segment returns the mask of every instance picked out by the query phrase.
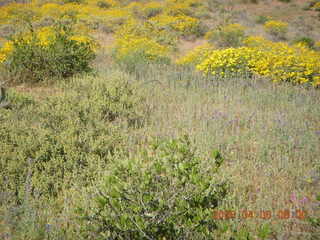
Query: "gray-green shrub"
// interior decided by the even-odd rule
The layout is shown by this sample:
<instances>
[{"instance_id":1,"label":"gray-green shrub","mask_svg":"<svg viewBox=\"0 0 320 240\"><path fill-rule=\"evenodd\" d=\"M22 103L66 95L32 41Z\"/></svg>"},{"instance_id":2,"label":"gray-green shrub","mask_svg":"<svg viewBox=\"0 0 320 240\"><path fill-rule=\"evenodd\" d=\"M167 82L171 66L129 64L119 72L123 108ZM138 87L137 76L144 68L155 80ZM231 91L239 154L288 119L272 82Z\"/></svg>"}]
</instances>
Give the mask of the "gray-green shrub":
<instances>
[{"instance_id":1,"label":"gray-green shrub","mask_svg":"<svg viewBox=\"0 0 320 240\"><path fill-rule=\"evenodd\" d=\"M8 97L13 106L11 110L0 109L0 192L14 194L5 201L14 202L18 204L22 202L26 193L26 184L30 184L29 188L31 197L56 197L62 189L66 190L75 182L86 185L96 178L99 170L105 167L110 156L120 148L126 148L123 144L124 135L120 130L120 126L132 127L143 124L143 98L137 95L137 90L120 74L115 72L110 75L108 80L101 78L88 76L82 79L76 79L65 85L66 91L60 89L58 95L49 97L39 101L11 90ZM30 181L25 183L29 175Z\"/></svg>"}]
</instances>

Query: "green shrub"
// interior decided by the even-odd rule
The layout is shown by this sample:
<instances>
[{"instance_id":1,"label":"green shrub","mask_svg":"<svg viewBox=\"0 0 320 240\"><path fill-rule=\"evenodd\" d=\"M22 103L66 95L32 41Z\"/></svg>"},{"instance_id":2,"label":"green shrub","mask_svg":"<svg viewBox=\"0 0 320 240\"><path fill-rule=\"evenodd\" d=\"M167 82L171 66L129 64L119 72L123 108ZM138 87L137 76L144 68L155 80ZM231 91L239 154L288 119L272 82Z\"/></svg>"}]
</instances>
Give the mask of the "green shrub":
<instances>
[{"instance_id":1,"label":"green shrub","mask_svg":"<svg viewBox=\"0 0 320 240\"><path fill-rule=\"evenodd\" d=\"M202 160L195 154L196 150L192 148L189 138L187 136L177 139L156 141L147 149L134 158L113 161L109 168L104 184L98 188L98 195L94 198L95 202L94 207L86 203L78 209L82 220L82 238L87 239L210 239L216 227L213 217L213 210L226 195L226 185L216 180L216 173L223 161L219 152L214 152L211 159Z\"/></svg>"},{"instance_id":2,"label":"green shrub","mask_svg":"<svg viewBox=\"0 0 320 240\"><path fill-rule=\"evenodd\" d=\"M32 30L28 33L20 34L7 43L3 49L0 49L0 59L5 70L0 73L13 82L38 82L52 78L64 78L69 77L77 73L87 72L91 71L90 63L95 57L95 44L89 37L78 35L73 31L72 26L58 24L53 27L45 27L36 31Z\"/></svg>"},{"instance_id":3,"label":"green shrub","mask_svg":"<svg viewBox=\"0 0 320 240\"><path fill-rule=\"evenodd\" d=\"M124 136L120 131L119 126L133 127L143 123L143 110L142 106L143 100L131 84L116 72L111 74L109 79L95 78L76 79L72 82L65 85L66 91L60 90L60 94L45 99L40 102L30 97L19 94L11 90L8 97L13 106L11 110L0 109L0 192L4 193L8 192L13 194L12 198L8 199L9 202L21 203L25 197L27 184L31 197L56 197L62 189L66 190L75 182L85 186L97 177L100 170L105 167L110 156L116 152L118 148L124 149L123 142ZM31 181L26 181L27 177Z\"/></svg>"}]
</instances>

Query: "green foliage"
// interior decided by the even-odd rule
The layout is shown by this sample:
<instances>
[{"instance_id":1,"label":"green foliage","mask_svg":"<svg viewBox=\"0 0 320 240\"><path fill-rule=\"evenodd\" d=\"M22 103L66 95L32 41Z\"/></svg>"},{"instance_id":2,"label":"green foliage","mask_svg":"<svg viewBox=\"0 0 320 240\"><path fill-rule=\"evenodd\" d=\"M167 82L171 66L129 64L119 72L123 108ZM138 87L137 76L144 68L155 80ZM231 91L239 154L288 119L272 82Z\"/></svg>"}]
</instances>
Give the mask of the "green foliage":
<instances>
[{"instance_id":1,"label":"green foliage","mask_svg":"<svg viewBox=\"0 0 320 240\"><path fill-rule=\"evenodd\" d=\"M73 83L64 85L68 92L63 92L57 96L52 96L39 102L30 97L19 94L13 91L9 91L9 99L13 106L12 110L0 109L0 167L0 192L14 194L5 201L18 203L22 202L28 191L30 196L38 198L57 196L62 189L66 190L76 182L85 186L95 179L99 171L105 167L110 156L120 148L125 148L122 144L124 136L119 130L119 126L133 127L143 123L142 104L143 100L132 85L118 73L116 72L109 76L109 80L98 78L75 79Z\"/></svg>"},{"instance_id":2,"label":"green foliage","mask_svg":"<svg viewBox=\"0 0 320 240\"><path fill-rule=\"evenodd\" d=\"M207 159L203 161L196 155L196 149L192 148L189 138L185 136L179 139L163 140L156 140L151 146L134 158L114 161L109 167L104 185L97 188L99 193L95 198L96 202L94 206L87 206L87 203L79 209L82 215L82 225L87 224L82 230L83 238L90 239L209 239L217 227L212 216L212 211L226 195L226 186L218 181L215 176L220 164L215 164L214 159ZM218 151L214 155L220 162L222 158Z\"/></svg>"},{"instance_id":3,"label":"green foliage","mask_svg":"<svg viewBox=\"0 0 320 240\"><path fill-rule=\"evenodd\" d=\"M1 74L13 82L26 82L30 83L43 81L52 78L64 78L69 77L77 73L89 72L91 71L90 62L96 57L90 42L82 42L72 39L75 35L73 31L72 26L68 25L58 24L53 28L54 34L50 42L41 43L39 35L32 30L27 34L21 34L17 36L11 41L12 45L12 50L5 60Z\"/></svg>"}]
</instances>

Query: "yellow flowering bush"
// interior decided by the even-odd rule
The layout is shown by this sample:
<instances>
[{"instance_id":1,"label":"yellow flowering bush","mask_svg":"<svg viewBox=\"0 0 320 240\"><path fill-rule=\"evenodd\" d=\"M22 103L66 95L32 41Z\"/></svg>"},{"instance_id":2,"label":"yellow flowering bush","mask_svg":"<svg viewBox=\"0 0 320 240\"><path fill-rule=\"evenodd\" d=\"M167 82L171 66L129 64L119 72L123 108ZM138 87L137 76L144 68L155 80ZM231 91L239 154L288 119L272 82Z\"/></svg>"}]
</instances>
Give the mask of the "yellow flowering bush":
<instances>
[{"instance_id":1,"label":"yellow flowering bush","mask_svg":"<svg viewBox=\"0 0 320 240\"><path fill-rule=\"evenodd\" d=\"M205 43L205 44L195 47L194 49L184 56L182 58L178 59L176 63L180 65L196 65L203 61L204 59L208 57L210 53L214 50L214 46L208 43Z\"/></svg>"},{"instance_id":2,"label":"yellow flowering bush","mask_svg":"<svg viewBox=\"0 0 320 240\"><path fill-rule=\"evenodd\" d=\"M165 14L173 16L182 15L194 16L194 9L203 5L203 1L201 0L167 0L165 1L166 5L164 10Z\"/></svg>"},{"instance_id":3,"label":"yellow flowering bush","mask_svg":"<svg viewBox=\"0 0 320 240\"><path fill-rule=\"evenodd\" d=\"M320 53L310 49L303 44L299 43L291 46L286 43L277 43L266 40L260 37L251 37L245 40L246 47L232 48L212 51L208 57L195 67L199 70L208 74L219 75L223 76L238 73L245 73L254 74L267 77L276 82L282 81L291 82L297 84L309 83L315 86L320 86Z\"/></svg>"},{"instance_id":4,"label":"yellow flowering bush","mask_svg":"<svg viewBox=\"0 0 320 240\"><path fill-rule=\"evenodd\" d=\"M132 35L136 37L145 37L153 39L161 45L169 46L169 47L173 48L176 44L177 40L177 36L173 33L167 29L164 29L157 25L152 23L149 21L141 21L137 19L131 18L123 25L116 31L116 38L120 38L124 35L124 39L127 35Z\"/></svg>"},{"instance_id":5,"label":"yellow flowering bush","mask_svg":"<svg viewBox=\"0 0 320 240\"><path fill-rule=\"evenodd\" d=\"M117 1L113 0L86 0L86 3L89 5L94 6L98 6L100 8L110 8L119 6L119 3Z\"/></svg>"},{"instance_id":6,"label":"yellow flowering bush","mask_svg":"<svg viewBox=\"0 0 320 240\"><path fill-rule=\"evenodd\" d=\"M228 76L231 74L244 74L251 71L248 63L250 59L252 59L254 52L253 50L247 47L242 47L240 48L229 48L212 51L210 55L206 59L196 66L197 70L201 71L207 74L217 75L222 76Z\"/></svg>"},{"instance_id":7,"label":"yellow flowering bush","mask_svg":"<svg viewBox=\"0 0 320 240\"><path fill-rule=\"evenodd\" d=\"M184 2L180 2L172 1L168 0L167 2L166 0L166 5L164 9L164 14L167 15L172 16L185 15L190 16L192 15L192 11L188 4Z\"/></svg>"},{"instance_id":8,"label":"yellow flowering bush","mask_svg":"<svg viewBox=\"0 0 320 240\"><path fill-rule=\"evenodd\" d=\"M119 63L126 67L129 72L135 71L137 66L147 64L152 62L165 63L169 63L169 52L171 51L171 47L162 43L158 38L157 32L152 25L132 19L131 19L116 32L115 39L116 37L114 52L114 56L118 63Z\"/></svg>"},{"instance_id":9,"label":"yellow flowering bush","mask_svg":"<svg viewBox=\"0 0 320 240\"><path fill-rule=\"evenodd\" d=\"M312 8L313 9L317 11L320 11L320 1L316 3L315 3Z\"/></svg>"},{"instance_id":10,"label":"yellow flowering bush","mask_svg":"<svg viewBox=\"0 0 320 240\"><path fill-rule=\"evenodd\" d=\"M163 14L150 18L149 20L152 24L156 25L159 28L165 29L172 30L182 35L188 35L197 34L199 31L199 25L200 23L198 19L194 18L184 15L172 16Z\"/></svg>"},{"instance_id":11,"label":"yellow flowering bush","mask_svg":"<svg viewBox=\"0 0 320 240\"><path fill-rule=\"evenodd\" d=\"M139 37L132 35L128 35L123 38L118 38L116 41L116 58L120 60L127 57L131 55L137 55L137 54L141 55L149 61L157 61L167 57L168 51L169 51L168 47L161 45L152 39L145 37Z\"/></svg>"},{"instance_id":12,"label":"yellow flowering bush","mask_svg":"<svg viewBox=\"0 0 320 240\"><path fill-rule=\"evenodd\" d=\"M58 24L51 27L45 27L15 36L12 40L6 42L0 50L0 63L5 70L0 73L5 74L11 81L24 82L38 82L53 77L69 77L76 73L91 71L90 61L94 59L97 45L91 38L79 34L73 31L72 26Z\"/></svg>"},{"instance_id":13,"label":"yellow flowering bush","mask_svg":"<svg viewBox=\"0 0 320 240\"><path fill-rule=\"evenodd\" d=\"M237 47L241 45L245 37L245 27L239 24L228 24L230 25L221 26L212 31L207 32L205 36L205 38L211 42L215 43L218 47L226 48L227 47Z\"/></svg>"},{"instance_id":14,"label":"yellow flowering bush","mask_svg":"<svg viewBox=\"0 0 320 240\"><path fill-rule=\"evenodd\" d=\"M142 10L144 14L147 18L153 17L159 14L163 11L164 7L163 3L159 2L151 1L152 2L148 2L143 5L143 9Z\"/></svg>"},{"instance_id":15,"label":"yellow flowering bush","mask_svg":"<svg viewBox=\"0 0 320 240\"><path fill-rule=\"evenodd\" d=\"M0 7L0 13L1 11L0 18L0 24L5 24L13 22L15 22L23 20L35 21L39 19L39 15L36 10L34 6L31 4L11 3Z\"/></svg>"},{"instance_id":16,"label":"yellow flowering bush","mask_svg":"<svg viewBox=\"0 0 320 240\"><path fill-rule=\"evenodd\" d=\"M154 2L153 1L144 3L138 2L132 2L125 8L127 9L137 18L147 19L155 16L159 14L163 11L164 5L162 2Z\"/></svg>"},{"instance_id":17,"label":"yellow flowering bush","mask_svg":"<svg viewBox=\"0 0 320 240\"><path fill-rule=\"evenodd\" d=\"M288 23L280 21L273 20L269 20L271 21L267 21L264 25L264 28L266 32L270 34L275 40L284 39L285 39L286 35L288 31Z\"/></svg>"}]
</instances>

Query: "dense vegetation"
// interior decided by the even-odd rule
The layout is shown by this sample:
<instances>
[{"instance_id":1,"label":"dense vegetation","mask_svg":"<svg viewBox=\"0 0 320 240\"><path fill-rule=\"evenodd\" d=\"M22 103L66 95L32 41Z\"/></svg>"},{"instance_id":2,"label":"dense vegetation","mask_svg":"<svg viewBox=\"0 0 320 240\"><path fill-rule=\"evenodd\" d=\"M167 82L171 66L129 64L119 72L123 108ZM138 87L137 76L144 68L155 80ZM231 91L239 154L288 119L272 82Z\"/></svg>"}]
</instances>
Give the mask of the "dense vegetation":
<instances>
[{"instance_id":1,"label":"dense vegetation","mask_svg":"<svg viewBox=\"0 0 320 240\"><path fill-rule=\"evenodd\" d=\"M320 1L309 1L303 5L298 1L271 1L267 7L265 1L161 0L157 1L103 0L38 0L8 1L0 6L0 239L225 239L229 240L256 239L318 239L320 224L319 214L320 154L320 36L318 32ZM286 16L282 15L281 9L286 9ZM248 8L244 15L243 7Z\"/></svg>"}]
</instances>

